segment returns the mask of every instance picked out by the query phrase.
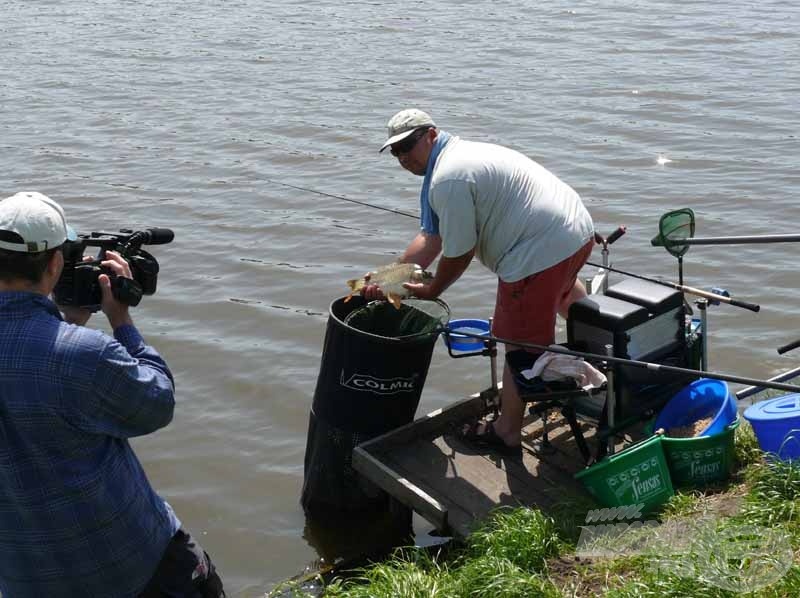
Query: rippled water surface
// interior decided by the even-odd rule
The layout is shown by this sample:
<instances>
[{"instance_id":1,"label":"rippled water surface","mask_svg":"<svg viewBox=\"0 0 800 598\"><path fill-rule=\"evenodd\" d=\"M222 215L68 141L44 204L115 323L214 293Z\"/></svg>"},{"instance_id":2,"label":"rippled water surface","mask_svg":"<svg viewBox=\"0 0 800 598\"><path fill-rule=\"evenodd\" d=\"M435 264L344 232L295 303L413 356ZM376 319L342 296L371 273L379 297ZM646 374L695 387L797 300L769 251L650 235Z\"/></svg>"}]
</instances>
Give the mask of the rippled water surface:
<instances>
[{"instance_id":1,"label":"rippled water surface","mask_svg":"<svg viewBox=\"0 0 800 598\"><path fill-rule=\"evenodd\" d=\"M232 595L259 596L325 552L307 531L299 502L308 413L319 367L328 303L346 293L345 280L393 259L415 232L415 221L337 199L337 195L400 210L416 211L419 179L403 171L390 156L377 154L389 115L412 104L430 112L441 128L466 138L500 143L522 150L578 189L604 235L623 223L629 231L611 250L616 267L676 281L676 261L662 249L649 246L661 213L685 205L697 211L697 236L798 233L800 179L797 114L800 87L798 7L792 2L526 2L521 0L444 2L255 2L5 1L0 5L0 192L4 196L25 188L42 191L62 202L79 232L164 225L176 231L174 244L152 248L162 266L158 292L135 309L135 319L147 339L164 353L176 376L180 406L170 427L135 443L152 481L215 558ZM710 310L711 369L761 379L796 366L800 350L778 357L776 347L799 338L797 244L693 247L685 258L686 285L725 287L734 296L763 305L759 314L724 306ZM419 409L429 411L488 385L488 365L480 360L453 360L438 346ZM493 306L495 280L477 263L444 296L457 318L487 318Z\"/></svg>"}]
</instances>

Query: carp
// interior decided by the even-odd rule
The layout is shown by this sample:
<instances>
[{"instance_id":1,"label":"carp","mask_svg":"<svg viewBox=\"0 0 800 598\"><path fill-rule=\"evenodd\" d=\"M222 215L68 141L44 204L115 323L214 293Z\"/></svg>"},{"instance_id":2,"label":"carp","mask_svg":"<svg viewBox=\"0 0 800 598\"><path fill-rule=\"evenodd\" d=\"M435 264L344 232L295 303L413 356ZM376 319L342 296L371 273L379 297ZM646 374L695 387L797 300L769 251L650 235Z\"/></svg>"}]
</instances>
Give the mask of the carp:
<instances>
[{"instance_id":1,"label":"carp","mask_svg":"<svg viewBox=\"0 0 800 598\"><path fill-rule=\"evenodd\" d=\"M424 270L420 265L409 263L395 263L380 267L361 278L348 280L347 284L351 290L345 301L349 301L355 293L362 292L363 288L369 284L374 284L378 286L388 300L396 309L400 309L402 299L410 298L411 294L409 290L403 287L403 283L422 283L433 279L433 274Z\"/></svg>"}]
</instances>

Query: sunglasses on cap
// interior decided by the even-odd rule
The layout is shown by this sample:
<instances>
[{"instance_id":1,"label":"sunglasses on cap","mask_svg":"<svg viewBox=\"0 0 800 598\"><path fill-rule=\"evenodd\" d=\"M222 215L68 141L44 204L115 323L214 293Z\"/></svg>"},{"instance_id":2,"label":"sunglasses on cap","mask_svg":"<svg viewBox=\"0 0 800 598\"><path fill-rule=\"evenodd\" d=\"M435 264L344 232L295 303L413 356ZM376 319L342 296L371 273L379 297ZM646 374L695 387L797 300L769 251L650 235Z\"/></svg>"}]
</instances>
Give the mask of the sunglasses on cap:
<instances>
[{"instance_id":1,"label":"sunglasses on cap","mask_svg":"<svg viewBox=\"0 0 800 598\"><path fill-rule=\"evenodd\" d=\"M422 137L426 134L430 127L426 127L419 129L406 138L392 145L390 149L391 156L397 157L400 155L409 153L415 146Z\"/></svg>"}]
</instances>

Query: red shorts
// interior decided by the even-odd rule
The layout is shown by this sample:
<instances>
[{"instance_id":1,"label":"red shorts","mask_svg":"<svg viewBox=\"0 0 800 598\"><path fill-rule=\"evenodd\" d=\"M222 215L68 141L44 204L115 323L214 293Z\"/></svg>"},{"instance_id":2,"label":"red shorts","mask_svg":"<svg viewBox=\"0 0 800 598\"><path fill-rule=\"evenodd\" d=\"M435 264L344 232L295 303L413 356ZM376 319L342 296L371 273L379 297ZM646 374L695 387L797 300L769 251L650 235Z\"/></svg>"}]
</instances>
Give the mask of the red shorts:
<instances>
[{"instance_id":1,"label":"red shorts","mask_svg":"<svg viewBox=\"0 0 800 598\"><path fill-rule=\"evenodd\" d=\"M594 244L592 239L573 255L549 268L512 283L498 281L497 297L492 330L493 337L548 346L555 342L555 324L560 304L570 293L580 270L590 257Z\"/></svg>"}]
</instances>

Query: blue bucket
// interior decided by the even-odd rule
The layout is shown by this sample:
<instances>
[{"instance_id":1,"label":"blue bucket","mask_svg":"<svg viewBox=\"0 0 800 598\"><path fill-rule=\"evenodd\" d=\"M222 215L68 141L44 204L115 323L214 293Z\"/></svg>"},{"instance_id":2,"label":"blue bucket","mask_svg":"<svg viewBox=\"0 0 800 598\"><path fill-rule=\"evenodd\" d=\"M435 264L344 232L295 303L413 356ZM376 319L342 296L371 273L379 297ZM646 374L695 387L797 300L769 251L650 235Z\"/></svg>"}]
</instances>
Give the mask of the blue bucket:
<instances>
[{"instance_id":1,"label":"blue bucket","mask_svg":"<svg viewBox=\"0 0 800 598\"><path fill-rule=\"evenodd\" d=\"M459 333L459 331L471 334L487 336L489 333L490 325L488 320L474 319L458 319L449 321L447 326L448 332L443 335L445 344L454 351L470 352L483 350L485 342L481 339Z\"/></svg>"},{"instance_id":2,"label":"blue bucket","mask_svg":"<svg viewBox=\"0 0 800 598\"><path fill-rule=\"evenodd\" d=\"M744 416L751 424L760 446L763 451L776 454L780 459L787 460L800 458L800 394L790 394L757 403L752 405L745 410Z\"/></svg>"},{"instance_id":3,"label":"blue bucket","mask_svg":"<svg viewBox=\"0 0 800 598\"><path fill-rule=\"evenodd\" d=\"M693 382L673 396L658 415L655 424L655 429L663 428L667 431L672 428L687 426L712 414L714 420L696 436L710 436L722 432L737 419L737 405L725 381L704 378Z\"/></svg>"}]
</instances>

